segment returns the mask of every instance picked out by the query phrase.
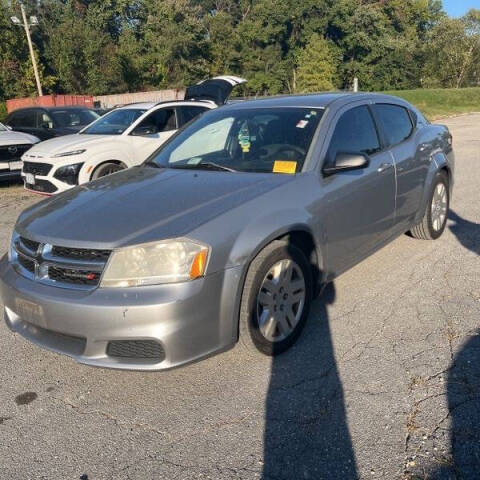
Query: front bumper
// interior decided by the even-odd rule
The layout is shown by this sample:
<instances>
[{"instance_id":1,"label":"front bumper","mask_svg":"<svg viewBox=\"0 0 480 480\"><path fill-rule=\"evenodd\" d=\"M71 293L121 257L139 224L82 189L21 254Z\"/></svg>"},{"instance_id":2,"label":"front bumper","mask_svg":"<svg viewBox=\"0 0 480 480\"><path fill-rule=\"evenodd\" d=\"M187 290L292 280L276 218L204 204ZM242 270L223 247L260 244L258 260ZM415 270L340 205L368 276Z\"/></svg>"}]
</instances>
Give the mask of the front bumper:
<instances>
[{"instance_id":1,"label":"front bumper","mask_svg":"<svg viewBox=\"0 0 480 480\"><path fill-rule=\"evenodd\" d=\"M8 327L39 346L70 356L80 363L101 367L138 370L161 370L181 365L228 348L236 342L237 334L238 288L241 276L241 267L228 269L191 282L176 284L125 289L98 289L89 292L64 289L43 285L23 277L15 272L5 257L0 262L0 297L4 303L5 319ZM108 346L110 342L140 340L154 341L161 345L165 357L156 359L110 356Z\"/></svg>"}]
</instances>

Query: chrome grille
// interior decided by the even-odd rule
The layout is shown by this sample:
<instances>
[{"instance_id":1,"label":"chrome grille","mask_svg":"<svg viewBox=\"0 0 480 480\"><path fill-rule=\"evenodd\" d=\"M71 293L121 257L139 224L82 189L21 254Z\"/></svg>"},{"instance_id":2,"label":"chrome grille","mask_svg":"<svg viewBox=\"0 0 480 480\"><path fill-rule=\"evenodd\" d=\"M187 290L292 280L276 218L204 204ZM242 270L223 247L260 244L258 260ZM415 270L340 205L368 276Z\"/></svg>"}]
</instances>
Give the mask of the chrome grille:
<instances>
[{"instance_id":1,"label":"chrome grille","mask_svg":"<svg viewBox=\"0 0 480 480\"><path fill-rule=\"evenodd\" d=\"M58 246L42 243L14 234L13 242L12 263L20 274L38 282L63 288L80 289L88 290L97 287L110 254L110 250L83 249Z\"/></svg>"}]
</instances>

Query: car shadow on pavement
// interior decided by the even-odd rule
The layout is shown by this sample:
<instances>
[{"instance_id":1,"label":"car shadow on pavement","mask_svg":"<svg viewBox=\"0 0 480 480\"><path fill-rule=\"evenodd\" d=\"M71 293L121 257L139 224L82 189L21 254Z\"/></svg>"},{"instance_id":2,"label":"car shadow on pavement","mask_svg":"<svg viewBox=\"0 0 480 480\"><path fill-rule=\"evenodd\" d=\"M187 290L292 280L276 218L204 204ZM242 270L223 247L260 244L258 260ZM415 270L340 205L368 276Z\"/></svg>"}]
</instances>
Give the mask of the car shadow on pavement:
<instances>
[{"instance_id":1,"label":"car shadow on pavement","mask_svg":"<svg viewBox=\"0 0 480 480\"><path fill-rule=\"evenodd\" d=\"M451 422L450 432L449 436L451 444L450 452L452 457L450 462L427 478L438 480L463 479L480 479L480 331L476 331L467 341L455 357L448 374L447 392L448 404L448 417Z\"/></svg>"},{"instance_id":2,"label":"car shadow on pavement","mask_svg":"<svg viewBox=\"0 0 480 480\"><path fill-rule=\"evenodd\" d=\"M461 217L454 211L450 209L449 215L449 219L455 223L449 223L449 228L450 230L464 247L479 255L480 255L480 224L472 222Z\"/></svg>"},{"instance_id":3,"label":"car shadow on pavement","mask_svg":"<svg viewBox=\"0 0 480 480\"><path fill-rule=\"evenodd\" d=\"M342 386L336 364L329 324L328 307L335 302L335 288L333 283L328 285L319 299L313 303L307 325L296 345L285 353L273 358L270 382L266 400L266 420L264 442L264 458L263 479L324 479L341 478L345 480L358 478L356 464L346 416Z\"/></svg>"}]
</instances>

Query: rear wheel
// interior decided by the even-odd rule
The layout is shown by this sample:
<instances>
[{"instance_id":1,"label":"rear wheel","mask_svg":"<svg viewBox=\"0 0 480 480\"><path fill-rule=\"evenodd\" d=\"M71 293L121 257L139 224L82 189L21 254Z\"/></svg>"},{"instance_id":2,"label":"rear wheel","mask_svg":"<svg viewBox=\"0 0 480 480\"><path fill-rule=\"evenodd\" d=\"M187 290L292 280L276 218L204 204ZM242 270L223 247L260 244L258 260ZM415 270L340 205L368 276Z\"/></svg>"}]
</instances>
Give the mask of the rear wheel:
<instances>
[{"instance_id":1,"label":"rear wheel","mask_svg":"<svg viewBox=\"0 0 480 480\"><path fill-rule=\"evenodd\" d=\"M92 174L91 179L93 180L112 174L127 168L121 164L114 162L106 162L97 167Z\"/></svg>"},{"instance_id":2,"label":"rear wheel","mask_svg":"<svg viewBox=\"0 0 480 480\"><path fill-rule=\"evenodd\" d=\"M310 266L302 251L294 246L282 241L275 241L258 254L249 268L243 291L240 318L240 344L250 351L258 351L264 354L272 356L282 353L293 345L304 327L309 311L312 295L312 278Z\"/></svg>"},{"instance_id":3,"label":"rear wheel","mask_svg":"<svg viewBox=\"0 0 480 480\"><path fill-rule=\"evenodd\" d=\"M448 216L449 208L449 183L447 174L443 171L437 173L433 185L430 196L430 200L421 223L412 228L410 232L412 236L418 239L435 240L441 236L445 228Z\"/></svg>"}]
</instances>

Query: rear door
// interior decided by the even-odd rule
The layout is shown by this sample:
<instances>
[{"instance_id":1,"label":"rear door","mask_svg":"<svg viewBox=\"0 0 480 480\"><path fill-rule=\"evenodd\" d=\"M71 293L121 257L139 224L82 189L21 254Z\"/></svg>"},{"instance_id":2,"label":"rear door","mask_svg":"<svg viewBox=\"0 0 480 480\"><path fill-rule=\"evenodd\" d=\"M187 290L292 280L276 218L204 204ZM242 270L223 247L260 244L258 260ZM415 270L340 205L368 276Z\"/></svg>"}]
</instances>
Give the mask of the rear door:
<instances>
[{"instance_id":1,"label":"rear door","mask_svg":"<svg viewBox=\"0 0 480 480\"><path fill-rule=\"evenodd\" d=\"M329 273L335 276L358 262L385 242L391 233L395 209L395 170L393 160L389 151L383 149L371 111L367 105L346 106L337 115L333 132L331 136L323 165L333 162L337 153L361 153L369 155L370 163L365 169L342 172L323 178L322 187L327 205L326 223Z\"/></svg>"},{"instance_id":2,"label":"rear door","mask_svg":"<svg viewBox=\"0 0 480 480\"><path fill-rule=\"evenodd\" d=\"M220 76L200 82L197 84L186 89L185 100L206 100L211 101L218 105L222 105L226 103L233 89L237 86L246 83L246 80L242 78L234 76Z\"/></svg>"},{"instance_id":3,"label":"rear door","mask_svg":"<svg viewBox=\"0 0 480 480\"><path fill-rule=\"evenodd\" d=\"M396 216L395 223L400 227L408 228L416 215L422 196L426 176L428 172L429 158L417 151L416 128L409 110L403 106L394 104L379 103L372 105L372 110L380 128L384 143L390 150L395 160L397 172L397 183Z\"/></svg>"},{"instance_id":4,"label":"rear door","mask_svg":"<svg viewBox=\"0 0 480 480\"><path fill-rule=\"evenodd\" d=\"M134 152L135 162L139 163L143 161L169 138L173 135L178 128L177 113L175 107L162 107L152 112L145 118L130 132L129 137Z\"/></svg>"}]
</instances>

